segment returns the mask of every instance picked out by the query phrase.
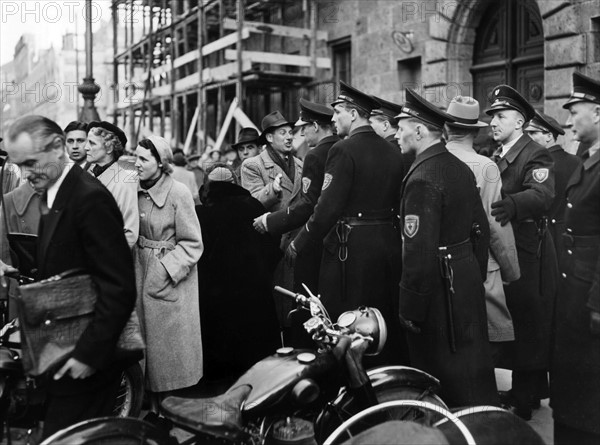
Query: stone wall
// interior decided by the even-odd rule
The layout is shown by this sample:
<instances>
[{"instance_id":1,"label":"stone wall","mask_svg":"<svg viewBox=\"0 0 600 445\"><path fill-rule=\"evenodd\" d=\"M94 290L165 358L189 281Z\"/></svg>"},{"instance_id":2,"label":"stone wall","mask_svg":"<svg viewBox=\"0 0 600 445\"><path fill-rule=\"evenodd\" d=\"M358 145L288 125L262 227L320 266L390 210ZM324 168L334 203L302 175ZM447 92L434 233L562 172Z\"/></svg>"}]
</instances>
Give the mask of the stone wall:
<instances>
[{"instance_id":1,"label":"stone wall","mask_svg":"<svg viewBox=\"0 0 600 445\"><path fill-rule=\"evenodd\" d=\"M495 0L341 0L334 3L319 0L321 12L326 10L329 14L320 14L319 27L328 30L330 42L351 35L352 47L352 84L358 88L392 101L402 102L404 97L402 81L397 64L420 57L421 66L420 75L421 90L426 97L440 106L445 107L454 94L471 94L472 77L469 70L472 64L475 32L487 7ZM595 77L600 77L600 2L596 0L537 0L543 22L545 71L544 79L545 111L564 124L568 113L561 107L572 90L571 75L575 69ZM408 35L413 47L402 45Z\"/></svg>"}]
</instances>

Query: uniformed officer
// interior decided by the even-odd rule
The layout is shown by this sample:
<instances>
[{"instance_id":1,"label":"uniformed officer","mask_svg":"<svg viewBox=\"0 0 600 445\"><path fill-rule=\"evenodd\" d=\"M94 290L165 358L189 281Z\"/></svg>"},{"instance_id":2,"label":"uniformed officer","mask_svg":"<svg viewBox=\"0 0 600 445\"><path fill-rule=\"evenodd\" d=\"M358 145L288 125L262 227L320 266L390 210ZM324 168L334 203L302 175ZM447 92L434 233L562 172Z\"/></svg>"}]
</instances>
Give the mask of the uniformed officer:
<instances>
[{"instance_id":1,"label":"uniformed officer","mask_svg":"<svg viewBox=\"0 0 600 445\"><path fill-rule=\"evenodd\" d=\"M490 123L494 140L502 145L494 155L501 174L503 199L492 204L492 215L502 224L512 223L515 236L521 273L520 279L505 286L507 304L513 318L515 334L514 349L507 364L513 370L511 391L505 397L504 403L516 414L527 420L531 418L532 407L537 407L540 398L546 398L547 387L552 315L557 281L556 256L551 237L546 230L546 217L554 199L554 175L552 158L548 151L523 133L526 123L534 117L536 111L516 90L506 85L499 85L493 89L490 108L485 112L493 117Z\"/></svg>"},{"instance_id":2,"label":"uniformed officer","mask_svg":"<svg viewBox=\"0 0 600 445\"><path fill-rule=\"evenodd\" d=\"M396 137L403 152L415 152L416 158L403 182L401 208L403 246L402 259L403 266L399 296L399 314L401 323L407 331L411 365L428 372L439 378L442 386L441 396L449 406L466 406L488 404L497 404L495 377L487 331L486 312L483 283L487 273L487 253L489 245L489 227L473 174L465 164L447 150L441 139L444 123L454 119L410 90L406 89L406 100L399 118L399 128Z\"/></svg>"},{"instance_id":3,"label":"uniformed officer","mask_svg":"<svg viewBox=\"0 0 600 445\"><path fill-rule=\"evenodd\" d=\"M574 72L573 77L574 91L565 106L570 112L568 122L577 140L588 142L590 148L583 156L584 162L576 169L567 186L567 208L565 212L566 232L563 237L566 251L560 262L560 283L556 311L556 329L551 372L551 402L554 420L554 439L556 444L600 444L600 124L600 81Z\"/></svg>"},{"instance_id":4,"label":"uniformed officer","mask_svg":"<svg viewBox=\"0 0 600 445\"><path fill-rule=\"evenodd\" d=\"M272 213L267 213L255 219L254 227L261 232L265 231L279 235L289 232L300 227L307 222L314 210L321 192L325 170L325 165L330 148L340 139L334 134L332 121L333 111L329 106L308 101L300 98L300 117L294 126L302 128L308 145L312 148L306 155L302 172L302 187L301 194L287 207ZM294 291L299 292L305 292L301 284L306 284L311 291L318 292L318 280L322 251L322 243L316 242L308 246L296 260L294 266Z\"/></svg>"},{"instance_id":5,"label":"uniformed officer","mask_svg":"<svg viewBox=\"0 0 600 445\"><path fill-rule=\"evenodd\" d=\"M564 212L566 208L566 187L569 179L581 162L580 158L574 155L568 153L556 142L559 135L564 135L565 133L559 123L552 117L538 111L536 111L536 115L529 123L525 130L529 137L542 146L547 148L554 162L555 180L555 198L548 214L548 228L553 238L557 253L557 258L562 248L562 234L565 230L564 221Z\"/></svg>"},{"instance_id":6,"label":"uniformed officer","mask_svg":"<svg viewBox=\"0 0 600 445\"><path fill-rule=\"evenodd\" d=\"M400 239L396 224L403 167L400 152L376 134L369 124L369 113L379 105L372 97L340 81L340 93L336 101L332 103L334 110L333 122L340 137L345 139L334 144L329 151L321 193L314 213L291 245L288 255L293 256L296 249L300 254L312 244L323 242L323 253L319 282L319 291L326 307L334 320L344 311L353 310L362 305L373 306L381 311L388 325L388 343L378 359L385 363L397 363L407 359L400 356L400 332L397 319L397 291L400 267Z\"/></svg>"},{"instance_id":7,"label":"uniformed officer","mask_svg":"<svg viewBox=\"0 0 600 445\"><path fill-rule=\"evenodd\" d=\"M376 133L390 143L396 148L398 148L396 139L395 138L398 128L396 116L401 113L402 106L382 99L376 96L372 96L380 105L380 107L371 111L369 122ZM403 162L405 169L403 176L405 176L413 162L414 162L415 156L413 152L406 153L402 153Z\"/></svg>"}]
</instances>

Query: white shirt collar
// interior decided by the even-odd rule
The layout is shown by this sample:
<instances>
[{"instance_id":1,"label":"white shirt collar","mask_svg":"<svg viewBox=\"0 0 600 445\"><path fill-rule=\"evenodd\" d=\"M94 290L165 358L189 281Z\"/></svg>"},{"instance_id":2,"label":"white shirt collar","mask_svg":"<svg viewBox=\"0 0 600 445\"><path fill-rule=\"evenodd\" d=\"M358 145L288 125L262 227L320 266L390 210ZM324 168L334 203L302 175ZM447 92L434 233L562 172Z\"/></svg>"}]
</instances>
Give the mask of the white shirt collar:
<instances>
[{"instance_id":1,"label":"white shirt collar","mask_svg":"<svg viewBox=\"0 0 600 445\"><path fill-rule=\"evenodd\" d=\"M508 152L516 143L522 136L523 138L523 134L521 134L521 135L510 142L502 145L502 151L500 155L502 157L504 157Z\"/></svg>"},{"instance_id":2,"label":"white shirt collar","mask_svg":"<svg viewBox=\"0 0 600 445\"><path fill-rule=\"evenodd\" d=\"M595 144L588 149L589 157L592 157L600 148L600 140L597 140Z\"/></svg>"},{"instance_id":3,"label":"white shirt collar","mask_svg":"<svg viewBox=\"0 0 600 445\"><path fill-rule=\"evenodd\" d=\"M64 166L63 172L56 182L51 185L47 190L47 204L48 208L52 208L54 202L59 189L65 178L75 163L69 159Z\"/></svg>"}]
</instances>

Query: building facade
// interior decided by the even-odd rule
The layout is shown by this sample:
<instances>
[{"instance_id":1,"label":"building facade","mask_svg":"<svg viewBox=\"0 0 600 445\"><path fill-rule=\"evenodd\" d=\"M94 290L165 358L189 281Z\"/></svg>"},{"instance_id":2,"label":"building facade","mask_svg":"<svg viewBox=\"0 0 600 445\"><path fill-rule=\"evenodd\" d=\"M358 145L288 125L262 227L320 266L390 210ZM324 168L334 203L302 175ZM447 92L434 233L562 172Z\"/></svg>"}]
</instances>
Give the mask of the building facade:
<instances>
[{"instance_id":1,"label":"building facade","mask_svg":"<svg viewBox=\"0 0 600 445\"><path fill-rule=\"evenodd\" d=\"M472 95L484 105L492 87L504 82L520 90L534 105L564 123L567 116L561 105L570 94L572 73L575 69L596 77L600 72L600 3L596 0L295 0L262 1L242 0L113 0L114 84L119 84L113 115L115 122L128 130L131 140L136 142L145 131L164 135L175 146L182 146L187 140L189 150L201 149L216 138L227 117L231 101L237 96L242 109L257 126L269 111L279 108L290 121L297 118L299 96L322 102L331 101L337 94L337 82L342 79L365 91L398 103L404 100L404 88L412 87L442 108L457 94ZM236 132L231 124L224 143L232 142Z\"/></svg>"}]
</instances>

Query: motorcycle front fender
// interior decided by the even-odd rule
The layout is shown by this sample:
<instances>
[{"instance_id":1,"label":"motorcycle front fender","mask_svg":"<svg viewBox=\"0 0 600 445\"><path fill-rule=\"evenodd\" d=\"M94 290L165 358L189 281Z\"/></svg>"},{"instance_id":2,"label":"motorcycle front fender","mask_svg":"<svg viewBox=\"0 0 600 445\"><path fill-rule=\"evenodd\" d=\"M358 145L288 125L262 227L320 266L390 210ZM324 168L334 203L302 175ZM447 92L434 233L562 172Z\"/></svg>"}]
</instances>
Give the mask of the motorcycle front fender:
<instances>
[{"instance_id":1,"label":"motorcycle front fender","mask_svg":"<svg viewBox=\"0 0 600 445\"><path fill-rule=\"evenodd\" d=\"M439 404L445 406L442 400L435 395L440 388L440 383L438 379L423 371L415 368L404 366L386 366L371 369L367 371L371 384L374 393L380 403L388 400L382 400L386 393L390 394L395 390L406 388L415 390L414 395L425 393L434 397ZM328 404L319 415L316 422L316 430L321 438L327 437L341 423L367 407L362 405L350 391L343 387L336 398Z\"/></svg>"}]
</instances>

